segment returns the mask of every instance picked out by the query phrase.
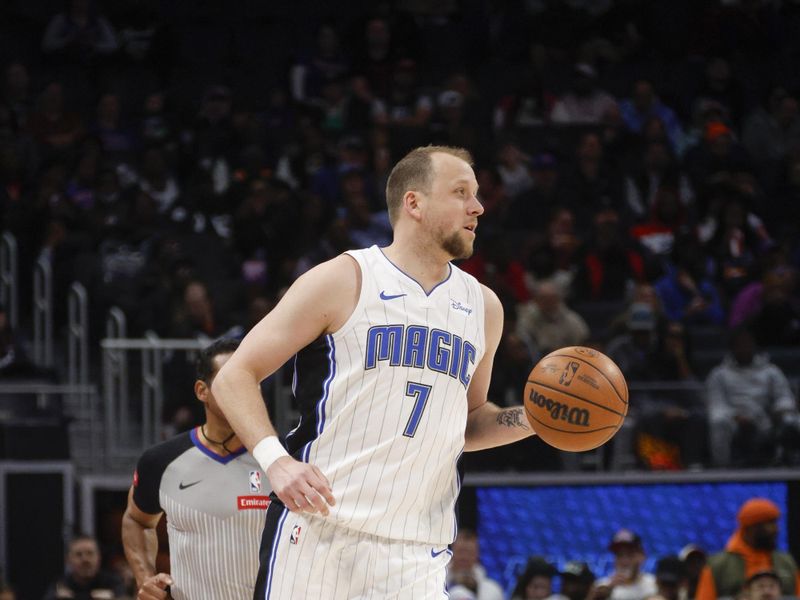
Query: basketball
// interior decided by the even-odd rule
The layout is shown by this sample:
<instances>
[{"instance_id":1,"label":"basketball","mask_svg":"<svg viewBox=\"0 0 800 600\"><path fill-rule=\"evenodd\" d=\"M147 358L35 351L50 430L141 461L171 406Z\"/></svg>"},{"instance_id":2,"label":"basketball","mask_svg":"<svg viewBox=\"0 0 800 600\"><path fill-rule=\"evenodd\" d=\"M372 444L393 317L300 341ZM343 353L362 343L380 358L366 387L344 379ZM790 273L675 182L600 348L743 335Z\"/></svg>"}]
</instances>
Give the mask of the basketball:
<instances>
[{"instance_id":1,"label":"basketball","mask_svg":"<svg viewBox=\"0 0 800 600\"><path fill-rule=\"evenodd\" d=\"M557 349L541 359L530 372L524 391L524 407L529 422L539 437L548 444L561 450L578 452L597 448L609 440L621 427L628 410L628 388L622 372L610 358L598 351L587 347L575 346Z\"/></svg>"}]
</instances>

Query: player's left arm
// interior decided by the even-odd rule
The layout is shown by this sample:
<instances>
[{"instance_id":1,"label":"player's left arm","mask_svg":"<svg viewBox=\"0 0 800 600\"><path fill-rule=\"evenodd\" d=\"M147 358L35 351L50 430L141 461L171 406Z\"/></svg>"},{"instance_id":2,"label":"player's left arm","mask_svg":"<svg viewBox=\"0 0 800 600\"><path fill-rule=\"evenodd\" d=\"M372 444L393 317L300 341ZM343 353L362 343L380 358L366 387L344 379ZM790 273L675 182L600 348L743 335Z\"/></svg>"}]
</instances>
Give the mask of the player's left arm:
<instances>
[{"instance_id":1,"label":"player's left arm","mask_svg":"<svg viewBox=\"0 0 800 600\"><path fill-rule=\"evenodd\" d=\"M465 451L474 451L508 444L525 438L535 434L526 417L522 406L502 408L489 401L487 397L494 358L502 336L503 326L503 307L495 293L485 286L481 286L484 295L485 317L484 325L485 333L485 352L472 377L467 393L469 409L465 434Z\"/></svg>"}]
</instances>

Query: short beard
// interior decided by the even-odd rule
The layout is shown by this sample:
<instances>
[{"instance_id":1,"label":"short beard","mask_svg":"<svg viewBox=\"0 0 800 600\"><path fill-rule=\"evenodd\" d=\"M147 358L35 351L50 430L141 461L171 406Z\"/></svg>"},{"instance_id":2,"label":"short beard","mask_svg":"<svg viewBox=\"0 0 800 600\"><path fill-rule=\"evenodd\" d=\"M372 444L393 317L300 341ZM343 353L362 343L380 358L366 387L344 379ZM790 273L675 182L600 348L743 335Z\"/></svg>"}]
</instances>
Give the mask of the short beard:
<instances>
[{"instance_id":1,"label":"short beard","mask_svg":"<svg viewBox=\"0 0 800 600\"><path fill-rule=\"evenodd\" d=\"M767 532L756 531L753 537L752 546L757 549L764 551L772 551L776 549L777 545L775 536Z\"/></svg>"},{"instance_id":2,"label":"short beard","mask_svg":"<svg viewBox=\"0 0 800 600\"><path fill-rule=\"evenodd\" d=\"M455 232L448 236L440 238L440 247L447 253L457 260L469 258L473 253L473 246L465 241L461 232Z\"/></svg>"}]
</instances>

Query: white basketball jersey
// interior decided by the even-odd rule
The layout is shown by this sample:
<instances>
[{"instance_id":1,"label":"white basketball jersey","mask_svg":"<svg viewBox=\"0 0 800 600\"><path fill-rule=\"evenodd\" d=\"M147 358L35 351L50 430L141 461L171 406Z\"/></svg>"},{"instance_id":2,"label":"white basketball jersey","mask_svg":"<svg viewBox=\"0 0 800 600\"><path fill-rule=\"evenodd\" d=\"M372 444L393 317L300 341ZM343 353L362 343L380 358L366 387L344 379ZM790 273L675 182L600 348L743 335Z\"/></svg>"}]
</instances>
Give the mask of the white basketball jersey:
<instances>
[{"instance_id":1,"label":"white basketball jersey","mask_svg":"<svg viewBox=\"0 0 800 600\"><path fill-rule=\"evenodd\" d=\"M352 315L338 332L322 337L296 356L294 389L302 421L286 438L287 449L295 458L317 465L330 480L336 503L329 518L341 526L389 538L423 542L442 546L452 542L455 532L455 504L460 486L456 465L463 448L468 407L467 388L485 349L483 294L476 279L451 265L448 277L427 294L420 284L391 263L377 246L348 253L360 264L362 283L359 299Z\"/></svg>"}]
</instances>

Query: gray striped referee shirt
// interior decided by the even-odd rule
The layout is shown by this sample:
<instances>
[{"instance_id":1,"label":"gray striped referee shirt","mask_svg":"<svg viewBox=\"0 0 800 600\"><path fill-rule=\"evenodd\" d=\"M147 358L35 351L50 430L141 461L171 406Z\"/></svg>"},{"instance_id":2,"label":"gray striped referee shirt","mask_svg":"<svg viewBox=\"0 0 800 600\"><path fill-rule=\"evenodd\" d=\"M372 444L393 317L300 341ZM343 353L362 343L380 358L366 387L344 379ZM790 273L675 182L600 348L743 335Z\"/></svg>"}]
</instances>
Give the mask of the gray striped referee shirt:
<instances>
[{"instance_id":1,"label":"gray striped referee shirt","mask_svg":"<svg viewBox=\"0 0 800 600\"><path fill-rule=\"evenodd\" d=\"M134 478L134 501L142 511L152 514L166 513L171 573L174 583L170 588L173 600L251 600L258 569L258 549L269 499L268 481L251 455L244 448L233 454L222 457L200 443L196 429L148 449L139 460Z\"/></svg>"}]
</instances>

